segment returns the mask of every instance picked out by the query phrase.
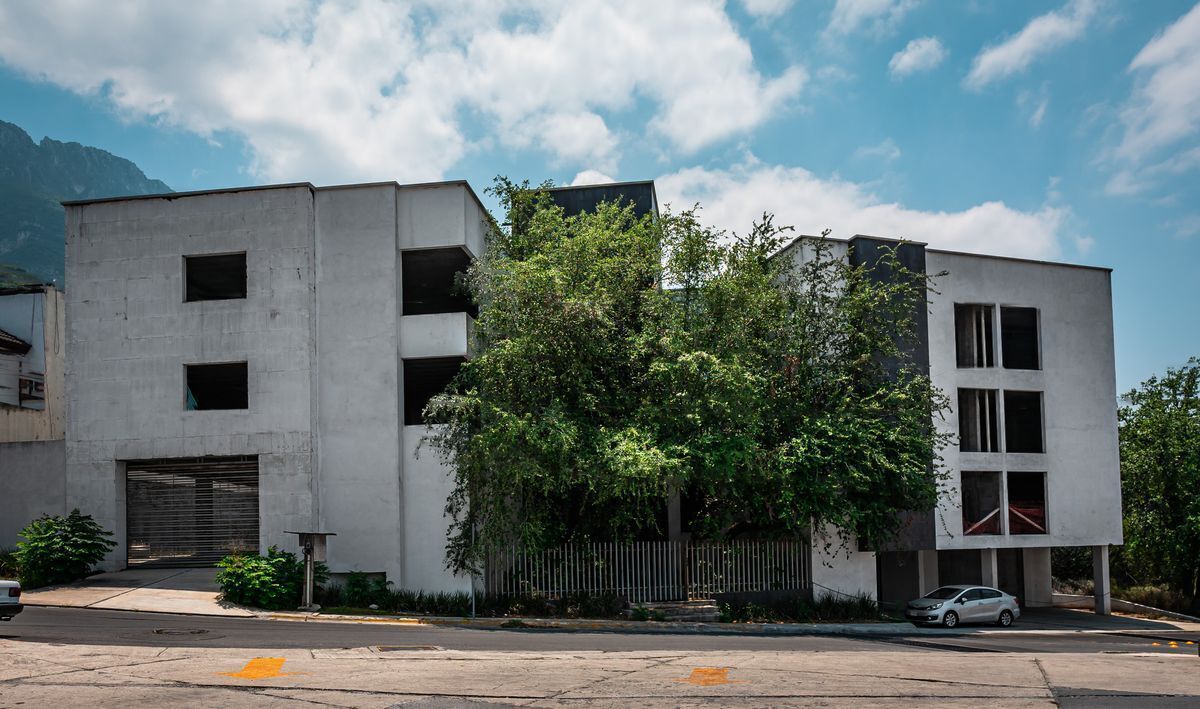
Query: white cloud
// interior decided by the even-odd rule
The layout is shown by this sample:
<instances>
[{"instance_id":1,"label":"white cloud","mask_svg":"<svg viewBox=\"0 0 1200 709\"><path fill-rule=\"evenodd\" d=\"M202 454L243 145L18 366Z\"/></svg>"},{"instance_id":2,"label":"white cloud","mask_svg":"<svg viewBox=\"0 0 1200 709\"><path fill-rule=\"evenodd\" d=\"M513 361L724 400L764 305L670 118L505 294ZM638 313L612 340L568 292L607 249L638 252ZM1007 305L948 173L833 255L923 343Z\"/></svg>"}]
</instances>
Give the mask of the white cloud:
<instances>
[{"instance_id":1,"label":"white cloud","mask_svg":"<svg viewBox=\"0 0 1200 709\"><path fill-rule=\"evenodd\" d=\"M129 118L155 120L209 137L226 130L244 137L252 152L252 172L268 180L437 179L480 143L544 151L556 162L616 169L621 142L607 117L643 108L650 114L650 129L678 151L691 152L752 130L794 102L808 77L803 67L792 66L773 78L757 71L748 41L740 36L718 0L665 0L651 4L630 0L562 4L511 0L395 3L382 0L312 3L305 0L215 0L205 3L136 2L115 5L46 0L36 3L0 3L0 60L11 68L84 95L102 95Z\"/></svg>"},{"instance_id":2,"label":"white cloud","mask_svg":"<svg viewBox=\"0 0 1200 709\"><path fill-rule=\"evenodd\" d=\"M759 19L771 19L779 16L785 13L793 4L795 0L740 0L747 13Z\"/></svg>"},{"instance_id":3,"label":"white cloud","mask_svg":"<svg viewBox=\"0 0 1200 709\"><path fill-rule=\"evenodd\" d=\"M590 169L578 172L569 185L573 186L606 184L616 182L616 180L605 173L593 169Z\"/></svg>"},{"instance_id":4,"label":"white cloud","mask_svg":"<svg viewBox=\"0 0 1200 709\"><path fill-rule=\"evenodd\" d=\"M887 35L894 31L905 15L919 4L919 0L837 0L825 33L826 37L842 36L863 32L876 36Z\"/></svg>"},{"instance_id":5,"label":"white cloud","mask_svg":"<svg viewBox=\"0 0 1200 709\"><path fill-rule=\"evenodd\" d=\"M1017 106L1019 110L1027 115L1028 124L1035 130L1040 127L1046 115L1050 101L1049 84L1044 81L1039 91L1033 91L1023 90L1017 94Z\"/></svg>"},{"instance_id":6,"label":"white cloud","mask_svg":"<svg viewBox=\"0 0 1200 709\"><path fill-rule=\"evenodd\" d=\"M1200 234L1200 215L1189 215L1167 222L1163 226L1172 232L1175 237L1181 239L1188 239Z\"/></svg>"},{"instance_id":7,"label":"white cloud","mask_svg":"<svg viewBox=\"0 0 1200 709\"><path fill-rule=\"evenodd\" d=\"M1152 39L1135 57L1128 68L1138 79L1132 96L1120 113L1125 133L1117 150L1118 157L1134 161L1144 160L1149 154L1196 134L1200 129L1200 3Z\"/></svg>"},{"instance_id":8,"label":"white cloud","mask_svg":"<svg viewBox=\"0 0 1200 709\"><path fill-rule=\"evenodd\" d=\"M745 233L764 211L774 213L778 224L795 226L800 233L817 234L827 227L833 229L833 237L847 238L858 233L926 242L936 248L1035 258L1056 258L1061 252L1071 214L1069 208L1045 205L1034 211L1017 210L997 201L988 201L960 211L925 211L878 199L865 186L836 178L822 179L803 168L764 164L751 158L741 165L727 170L712 170L696 166L657 178L656 189L661 202L680 208L699 202L703 205L702 220L720 228Z\"/></svg>"},{"instance_id":9,"label":"white cloud","mask_svg":"<svg viewBox=\"0 0 1200 709\"><path fill-rule=\"evenodd\" d=\"M1064 7L1035 18L1016 34L997 44L984 48L974 58L971 70L963 83L968 89L979 90L994 82L1024 71L1038 58L1082 37L1097 13L1097 0L1071 0Z\"/></svg>"},{"instance_id":10,"label":"white cloud","mask_svg":"<svg viewBox=\"0 0 1200 709\"><path fill-rule=\"evenodd\" d=\"M858 158L878 158L888 162L898 159L902 154L899 148L889 136L878 145L868 146L862 146L856 150L853 157Z\"/></svg>"},{"instance_id":11,"label":"white cloud","mask_svg":"<svg viewBox=\"0 0 1200 709\"><path fill-rule=\"evenodd\" d=\"M945 59L947 52L938 38L930 36L911 40L904 48L893 55L889 63L889 71L894 78L902 78L920 71L927 71L937 67Z\"/></svg>"}]
</instances>

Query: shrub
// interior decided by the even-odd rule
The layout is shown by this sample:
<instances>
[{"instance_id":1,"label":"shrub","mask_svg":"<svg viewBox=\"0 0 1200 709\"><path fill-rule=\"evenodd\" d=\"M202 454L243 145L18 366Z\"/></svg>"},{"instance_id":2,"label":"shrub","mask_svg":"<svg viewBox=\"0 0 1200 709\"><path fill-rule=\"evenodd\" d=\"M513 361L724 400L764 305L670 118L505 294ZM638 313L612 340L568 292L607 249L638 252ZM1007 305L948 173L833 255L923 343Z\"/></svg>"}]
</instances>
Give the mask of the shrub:
<instances>
[{"instance_id":1,"label":"shrub","mask_svg":"<svg viewBox=\"0 0 1200 709\"><path fill-rule=\"evenodd\" d=\"M0 549L0 578L7 579L14 579L19 578L19 568L16 561L16 553L14 549L5 547Z\"/></svg>"},{"instance_id":2,"label":"shrub","mask_svg":"<svg viewBox=\"0 0 1200 709\"><path fill-rule=\"evenodd\" d=\"M236 554L225 557L217 564L221 569L216 578L226 600L234 603L272 610L297 607L302 600L304 573L304 564L293 553L281 551L276 547L271 546L266 557L255 554ZM317 563L315 569L315 584L323 583L328 577L328 571L323 564Z\"/></svg>"},{"instance_id":3,"label":"shrub","mask_svg":"<svg viewBox=\"0 0 1200 709\"><path fill-rule=\"evenodd\" d=\"M877 620L880 616L878 605L875 600L867 596L849 596L826 593L813 602L803 597L799 597L769 604L760 604L746 601L723 603L720 607L720 622L845 622L859 620Z\"/></svg>"},{"instance_id":4,"label":"shrub","mask_svg":"<svg viewBox=\"0 0 1200 709\"><path fill-rule=\"evenodd\" d=\"M14 558L20 573L20 582L30 588L73 581L87 576L94 565L117 545L109 538L113 534L99 526L90 515L83 515L77 508L65 516L45 515L29 523L19 534L25 540L18 543Z\"/></svg>"}]
</instances>

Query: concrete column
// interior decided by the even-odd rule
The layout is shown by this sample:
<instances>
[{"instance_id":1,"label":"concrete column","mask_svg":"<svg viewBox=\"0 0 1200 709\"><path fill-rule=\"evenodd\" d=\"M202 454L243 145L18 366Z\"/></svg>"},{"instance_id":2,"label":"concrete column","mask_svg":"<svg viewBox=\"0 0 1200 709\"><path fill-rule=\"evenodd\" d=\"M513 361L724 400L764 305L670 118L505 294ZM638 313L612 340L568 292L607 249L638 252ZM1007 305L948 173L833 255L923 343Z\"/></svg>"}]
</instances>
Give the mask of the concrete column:
<instances>
[{"instance_id":1,"label":"concrete column","mask_svg":"<svg viewBox=\"0 0 1200 709\"><path fill-rule=\"evenodd\" d=\"M917 552L918 558L919 590L922 596L934 590L939 587L938 562L938 552L935 550L920 550Z\"/></svg>"},{"instance_id":2,"label":"concrete column","mask_svg":"<svg viewBox=\"0 0 1200 709\"><path fill-rule=\"evenodd\" d=\"M1027 607L1044 607L1053 605L1051 578L1050 547L1028 548L1022 550L1024 582L1024 595L1022 599L1023 605Z\"/></svg>"},{"instance_id":3,"label":"concrete column","mask_svg":"<svg viewBox=\"0 0 1200 709\"><path fill-rule=\"evenodd\" d=\"M1093 548L1093 569L1094 583L1095 613L1101 615L1107 615L1111 613L1111 592L1109 572L1109 550L1108 545L1097 545Z\"/></svg>"},{"instance_id":4,"label":"concrete column","mask_svg":"<svg viewBox=\"0 0 1200 709\"><path fill-rule=\"evenodd\" d=\"M980 554L982 585L987 586L998 587L998 570L997 553L995 548L980 549Z\"/></svg>"}]
</instances>

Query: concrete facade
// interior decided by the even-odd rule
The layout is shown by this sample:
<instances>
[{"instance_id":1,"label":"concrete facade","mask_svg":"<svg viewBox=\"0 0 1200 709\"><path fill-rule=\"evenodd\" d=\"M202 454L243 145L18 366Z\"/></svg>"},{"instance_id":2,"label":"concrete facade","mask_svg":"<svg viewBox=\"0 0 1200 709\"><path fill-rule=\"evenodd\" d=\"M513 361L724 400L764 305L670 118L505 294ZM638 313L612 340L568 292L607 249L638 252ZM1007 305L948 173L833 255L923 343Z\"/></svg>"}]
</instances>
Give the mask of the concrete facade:
<instances>
[{"instance_id":1,"label":"concrete facade","mask_svg":"<svg viewBox=\"0 0 1200 709\"><path fill-rule=\"evenodd\" d=\"M67 271L72 287L68 295L66 502L94 515L122 543L106 560L105 569L120 569L126 561L124 461L245 455L258 457L260 545L295 549L296 539L285 530L330 530L329 566L333 572L383 572L399 587L411 587L410 574L426 587L460 587L425 550L431 534L444 546L445 528L405 530L404 509L442 509L445 498L412 500L405 478L446 479L438 462L411 458L403 423L403 359L465 355L471 319L463 313L404 316L400 262L405 249L458 248L477 254L488 222L482 206L465 182L402 186L392 183L320 188L307 184L67 204ZM248 407L240 410L189 410L185 403L185 364L247 362ZM246 298L185 302L184 256L246 253ZM422 549L414 563L409 542Z\"/></svg>"}]
</instances>

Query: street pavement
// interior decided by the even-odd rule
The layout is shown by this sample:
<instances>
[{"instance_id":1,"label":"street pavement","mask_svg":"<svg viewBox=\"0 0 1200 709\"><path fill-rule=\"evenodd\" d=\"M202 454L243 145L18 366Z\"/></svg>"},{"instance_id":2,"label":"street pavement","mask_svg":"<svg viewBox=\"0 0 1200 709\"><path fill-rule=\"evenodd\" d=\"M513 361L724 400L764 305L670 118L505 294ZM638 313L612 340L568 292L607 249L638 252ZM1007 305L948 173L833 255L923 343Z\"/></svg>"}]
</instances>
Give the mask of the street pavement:
<instances>
[{"instance_id":1,"label":"street pavement","mask_svg":"<svg viewBox=\"0 0 1200 709\"><path fill-rule=\"evenodd\" d=\"M997 632L978 628L955 635L897 637L688 635L507 630L382 624L290 623L258 618L201 617L85 609L33 608L0 627L0 707L165 705L214 706L473 706L477 704L523 706L914 706L1200 706L1200 657L1197 653L1200 632L1158 630Z\"/></svg>"}]
</instances>

